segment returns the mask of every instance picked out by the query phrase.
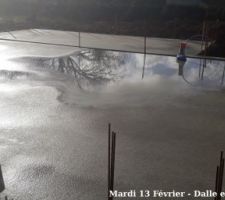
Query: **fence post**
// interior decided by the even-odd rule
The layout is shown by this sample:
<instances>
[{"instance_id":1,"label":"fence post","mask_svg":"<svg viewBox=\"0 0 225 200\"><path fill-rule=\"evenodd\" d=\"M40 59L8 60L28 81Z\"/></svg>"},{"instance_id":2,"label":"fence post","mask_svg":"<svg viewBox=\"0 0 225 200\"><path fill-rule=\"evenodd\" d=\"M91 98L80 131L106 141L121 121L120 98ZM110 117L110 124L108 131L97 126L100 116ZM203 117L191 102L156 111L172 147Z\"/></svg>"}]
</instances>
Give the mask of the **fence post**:
<instances>
[{"instance_id":1,"label":"fence post","mask_svg":"<svg viewBox=\"0 0 225 200\"><path fill-rule=\"evenodd\" d=\"M146 42L147 39L145 35L144 40L144 55L143 66L142 77L143 80L144 76L145 70L146 60L146 47L147 49L146 44L147 40Z\"/></svg>"},{"instance_id":2,"label":"fence post","mask_svg":"<svg viewBox=\"0 0 225 200\"><path fill-rule=\"evenodd\" d=\"M79 41L79 43L78 44L80 48L81 45L81 38L80 37L81 35L79 31L78 35L79 39L78 37Z\"/></svg>"}]
</instances>

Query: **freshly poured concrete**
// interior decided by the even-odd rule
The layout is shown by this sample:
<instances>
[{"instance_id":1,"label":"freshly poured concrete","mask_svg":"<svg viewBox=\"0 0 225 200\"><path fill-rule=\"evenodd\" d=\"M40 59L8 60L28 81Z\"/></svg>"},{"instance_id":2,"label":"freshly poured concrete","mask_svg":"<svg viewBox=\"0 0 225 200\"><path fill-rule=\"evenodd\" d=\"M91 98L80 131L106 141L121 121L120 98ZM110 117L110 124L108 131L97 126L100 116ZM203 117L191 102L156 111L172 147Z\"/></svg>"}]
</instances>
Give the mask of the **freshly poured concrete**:
<instances>
[{"instance_id":1,"label":"freshly poured concrete","mask_svg":"<svg viewBox=\"0 0 225 200\"><path fill-rule=\"evenodd\" d=\"M36 51L34 57L40 56L41 60L28 58L12 60L5 53L4 48L12 49L12 45L5 44L0 46L1 63L0 68L0 161L2 165L6 187L5 193L14 199L31 200L75 200L97 200L106 199L107 191L107 127L108 121L112 123L113 130L117 132L116 166L115 175L115 188L124 191L132 189L161 189L167 191L174 190L191 192L196 189L214 189L216 166L219 161L219 152L225 149L225 99L223 88L220 84L223 71L224 63L220 62L208 63L203 81L198 79L198 69L199 61L190 59L186 64L184 70L184 76L188 83L178 76L178 66L174 57L147 56L144 81L141 79L143 60L143 55L111 52L93 51L86 50L81 52L80 67L83 71L84 76L75 78L70 74L59 73L58 60L63 57L53 50L48 61L42 62L47 57L45 52ZM108 81L99 81L99 74L90 82L85 77L97 66L101 67ZM31 46L27 51L27 56L31 57L34 52L30 53ZM70 56L77 61L77 52ZM69 52L63 50L66 60ZM24 50L21 55L25 56L26 48L21 46Z\"/></svg>"}]
</instances>

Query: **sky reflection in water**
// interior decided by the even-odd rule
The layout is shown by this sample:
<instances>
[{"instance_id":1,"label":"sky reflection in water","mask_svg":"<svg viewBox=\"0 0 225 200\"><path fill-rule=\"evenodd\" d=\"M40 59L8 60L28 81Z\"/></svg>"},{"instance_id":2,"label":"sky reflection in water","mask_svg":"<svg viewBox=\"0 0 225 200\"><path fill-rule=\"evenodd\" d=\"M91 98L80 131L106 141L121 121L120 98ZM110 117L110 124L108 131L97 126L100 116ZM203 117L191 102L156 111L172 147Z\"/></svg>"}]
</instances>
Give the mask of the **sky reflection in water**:
<instances>
[{"instance_id":1,"label":"sky reflection in water","mask_svg":"<svg viewBox=\"0 0 225 200\"><path fill-rule=\"evenodd\" d=\"M102 83L117 82L123 80L135 81L141 80L143 67L144 58L142 54L138 54L115 52L99 50L85 50L77 54L62 58L52 58L46 59L42 62L40 62L42 66L49 67L68 74L73 74L79 86L84 89L87 85L91 86L96 85L105 85ZM203 67L203 60L189 58L183 68L183 76L179 76L178 71L179 65L176 61L175 57L160 56L152 55L147 55L146 59L146 63L144 71L144 79L167 79L180 82L182 78L183 83L191 86L212 89L221 89L223 86L223 80L225 65L225 63L221 61L211 60L206 60L206 67Z\"/></svg>"}]
</instances>

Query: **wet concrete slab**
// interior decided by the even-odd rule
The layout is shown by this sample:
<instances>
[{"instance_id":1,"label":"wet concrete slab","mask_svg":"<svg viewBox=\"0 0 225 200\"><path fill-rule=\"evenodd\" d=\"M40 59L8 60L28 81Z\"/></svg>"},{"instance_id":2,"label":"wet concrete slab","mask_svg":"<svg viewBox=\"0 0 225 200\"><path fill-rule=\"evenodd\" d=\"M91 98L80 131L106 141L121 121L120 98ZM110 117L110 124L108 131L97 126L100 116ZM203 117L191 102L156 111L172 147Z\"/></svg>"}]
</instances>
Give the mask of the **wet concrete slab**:
<instances>
[{"instance_id":1,"label":"wet concrete slab","mask_svg":"<svg viewBox=\"0 0 225 200\"><path fill-rule=\"evenodd\" d=\"M85 200L106 199L107 191L107 124L111 122L113 130L117 132L116 166L115 175L115 188L122 191L133 189L161 189L167 191L174 190L191 192L196 189L202 190L214 189L216 166L219 160L219 152L225 149L224 121L225 117L225 106L224 85L222 81L225 63L217 61L208 61L203 78L199 77L199 67L200 61L196 59L190 59L185 63L183 76L178 76L178 64L175 57L158 56L148 55L146 59L145 76L142 80L143 54L136 54L88 49L76 49L80 52L58 57L58 49L51 49L52 53L48 55L40 49L35 52L41 57L31 57L30 48L24 48L22 58L10 59L1 54L0 77L0 162L2 166L6 187L5 194L15 199L75 200L73 199ZM1 45L0 49L5 47Z\"/></svg>"}]
</instances>

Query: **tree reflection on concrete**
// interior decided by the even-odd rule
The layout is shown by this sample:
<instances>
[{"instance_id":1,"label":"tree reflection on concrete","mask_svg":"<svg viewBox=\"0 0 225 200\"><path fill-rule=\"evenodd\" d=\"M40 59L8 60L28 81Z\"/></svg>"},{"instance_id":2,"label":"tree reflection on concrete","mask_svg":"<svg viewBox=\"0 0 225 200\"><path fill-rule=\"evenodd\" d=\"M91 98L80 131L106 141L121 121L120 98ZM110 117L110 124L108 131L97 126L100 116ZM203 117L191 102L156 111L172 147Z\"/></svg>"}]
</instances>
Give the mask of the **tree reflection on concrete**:
<instances>
[{"instance_id":1,"label":"tree reflection on concrete","mask_svg":"<svg viewBox=\"0 0 225 200\"><path fill-rule=\"evenodd\" d=\"M101 84L117 80L120 76L116 73L116 69L123 63L124 57L122 54L108 51L98 50L87 50L77 53L79 54L63 57L43 59L39 59L40 65L54 69L62 73L68 74L72 75L80 88L82 88L86 85L94 85Z\"/></svg>"}]
</instances>

